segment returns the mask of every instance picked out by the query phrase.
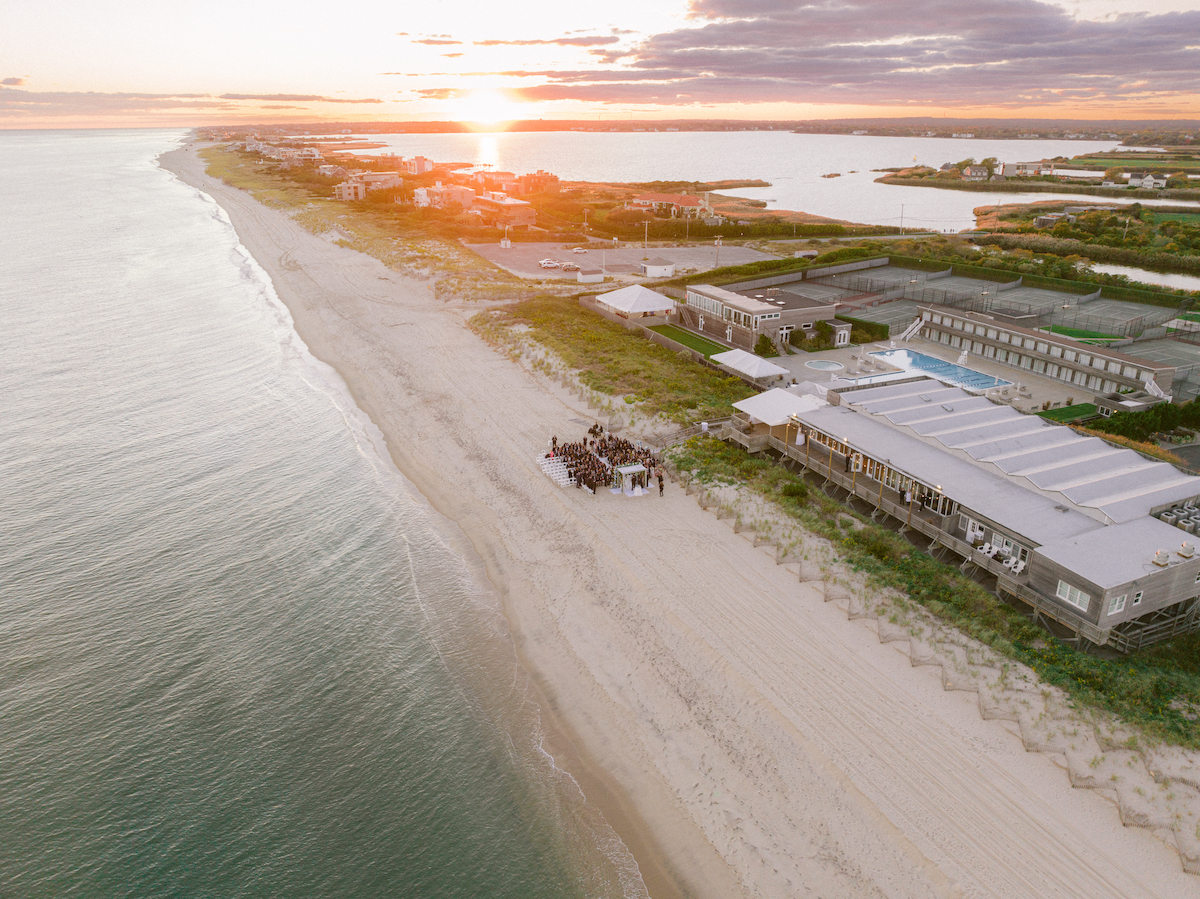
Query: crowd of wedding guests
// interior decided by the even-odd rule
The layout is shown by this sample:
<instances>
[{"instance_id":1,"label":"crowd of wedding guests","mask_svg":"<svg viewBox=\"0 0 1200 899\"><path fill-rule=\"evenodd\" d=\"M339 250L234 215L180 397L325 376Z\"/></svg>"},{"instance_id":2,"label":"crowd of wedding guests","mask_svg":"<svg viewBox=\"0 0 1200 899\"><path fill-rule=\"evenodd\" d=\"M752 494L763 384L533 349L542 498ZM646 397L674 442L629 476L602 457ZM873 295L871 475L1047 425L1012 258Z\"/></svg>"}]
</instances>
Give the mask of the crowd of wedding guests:
<instances>
[{"instance_id":1,"label":"crowd of wedding guests","mask_svg":"<svg viewBox=\"0 0 1200 899\"><path fill-rule=\"evenodd\" d=\"M600 487L621 486L616 469L623 466L640 464L648 470L635 476L635 485L648 488L652 475L657 477L660 497L663 493L663 470L651 451L628 440L606 433L602 425L595 424L588 430L588 436L579 441L560 443L556 435L551 438L549 457L560 458L565 462L568 472L575 480L577 487L586 487L593 493Z\"/></svg>"}]
</instances>

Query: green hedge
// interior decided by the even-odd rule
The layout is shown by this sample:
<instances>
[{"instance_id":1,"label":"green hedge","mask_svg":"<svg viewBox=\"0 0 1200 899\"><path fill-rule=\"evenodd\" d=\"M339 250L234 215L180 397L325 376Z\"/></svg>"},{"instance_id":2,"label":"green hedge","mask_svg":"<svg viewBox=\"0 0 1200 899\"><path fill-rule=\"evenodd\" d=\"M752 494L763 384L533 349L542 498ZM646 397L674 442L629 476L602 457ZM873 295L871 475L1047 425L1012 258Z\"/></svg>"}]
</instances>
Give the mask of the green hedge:
<instances>
[{"instance_id":1,"label":"green hedge","mask_svg":"<svg viewBox=\"0 0 1200 899\"><path fill-rule=\"evenodd\" d=\"M852 331L861 331L867 334L870 340L887 340L890 335L890 325L844 315L835 315L836 319L852 324Z\"/></svg>"}]
</instances>

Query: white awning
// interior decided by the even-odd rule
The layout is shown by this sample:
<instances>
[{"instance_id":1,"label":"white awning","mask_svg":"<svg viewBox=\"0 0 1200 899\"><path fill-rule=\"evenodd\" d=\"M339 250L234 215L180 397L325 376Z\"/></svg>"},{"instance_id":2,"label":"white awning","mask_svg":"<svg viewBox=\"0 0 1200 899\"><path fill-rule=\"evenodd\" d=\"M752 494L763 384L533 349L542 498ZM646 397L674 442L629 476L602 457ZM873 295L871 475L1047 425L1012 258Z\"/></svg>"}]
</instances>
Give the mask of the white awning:
<instances>
[{"instance_id":1,"label":"white awning","mask_svg":"<svg viewBox=\"0 0 1200 899\"><path fill-rule=\"evenodd\" d=\"M728 351L710 356L712 361L735 370L755 379L759 379L791 374L789 370L768 361L752 353L739 349Z\"/></svg>"},{"instance_id":2,"label":"white awning","mask_svg":"<svg viewBox=\"0 0 1200 899\"><path fill-rule=\"evenodd\" d=\"M809 412L827 404L825 400L809 395L799 396L781 388L776 388L732 404L735 408L747 414L753 419L772 427L783 425L789 421L791 415Z\"/></svg>"}]
</instances>

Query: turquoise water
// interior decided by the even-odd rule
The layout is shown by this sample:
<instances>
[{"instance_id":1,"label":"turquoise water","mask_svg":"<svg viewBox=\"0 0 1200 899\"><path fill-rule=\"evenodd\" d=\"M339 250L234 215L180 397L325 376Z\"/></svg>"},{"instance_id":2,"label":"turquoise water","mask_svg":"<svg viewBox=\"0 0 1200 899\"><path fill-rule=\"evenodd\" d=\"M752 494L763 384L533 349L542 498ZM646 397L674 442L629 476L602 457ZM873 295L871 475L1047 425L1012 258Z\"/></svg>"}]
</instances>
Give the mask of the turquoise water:
<instances>
[{"instance_id":1,"label":"turquoise water","mask_svg":"<svg viewBox=\"0 0 1200 899\"><path fill-rule=\"evenodd\" d=\"M7 897L564 897L640 895L644 891L626 851L541 749L537 716L491 595L446 530L380 452L377 436L329 369L312 359L292 329L289 316L215 204L157 167L155 158L182 137L174 132L0 133L0 396L4 397L0 449L0 895Z\"/></svg>"},{"instance_id":2,"label":"turquoise water","mask_svg":"<svg viewBox=\"0 0 1200 899\"><path fill-rule=\"evenodd\" d=\"M1011 382L988 375L966 367L944 361L913 350L888 350L870 354L878 357L891 364L906 370L925 373L945 383L971 391L980 392L995 387L1008 386Z\"/></svg>"}]
</instances>

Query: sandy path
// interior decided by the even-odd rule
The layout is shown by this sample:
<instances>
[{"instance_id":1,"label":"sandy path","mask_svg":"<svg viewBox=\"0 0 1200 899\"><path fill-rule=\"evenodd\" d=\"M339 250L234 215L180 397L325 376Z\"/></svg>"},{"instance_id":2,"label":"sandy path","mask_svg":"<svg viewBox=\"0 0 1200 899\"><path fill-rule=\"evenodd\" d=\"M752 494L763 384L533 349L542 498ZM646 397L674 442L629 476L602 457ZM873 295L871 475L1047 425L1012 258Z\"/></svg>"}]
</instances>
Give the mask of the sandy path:
<instances>
[{"instance_id":1,"label":"sandy path","mask_svg":"<svg viewBox=\"0 0 1200 899\"><path fill-rule=\"evenodd\" d=\"M269 272L311 351L341 372L358 402L385 434L397 464L439 511L463 527L503 597L514 641L544 695L547 710L575 736L585 757L575 763L604 772L608 814L633 850L655 895L871 897L978 896L1011 897L1200 896L1200 881L1181 872L1178 857L1147 832L1121 826L1113 807L1089 791L1075 790L1049 759L1026 751L1000 723L981 721L973 698L943 691L937 679L845 617L671 484L666 497L629 500L559 489L540 474L533 460L550 433L575 437L585 429L567 422L588 412L484 344L461 325L470 310L438 303L423 284L407 281L372 258L336 246L202 174L194 156L184 150L163 161L221 202L254 258Z\"/></svg>"}]
</instances>

